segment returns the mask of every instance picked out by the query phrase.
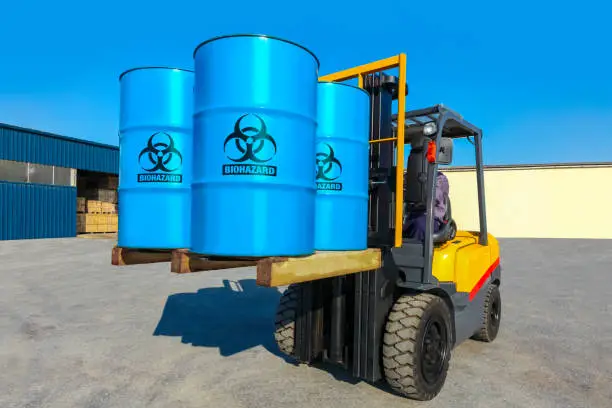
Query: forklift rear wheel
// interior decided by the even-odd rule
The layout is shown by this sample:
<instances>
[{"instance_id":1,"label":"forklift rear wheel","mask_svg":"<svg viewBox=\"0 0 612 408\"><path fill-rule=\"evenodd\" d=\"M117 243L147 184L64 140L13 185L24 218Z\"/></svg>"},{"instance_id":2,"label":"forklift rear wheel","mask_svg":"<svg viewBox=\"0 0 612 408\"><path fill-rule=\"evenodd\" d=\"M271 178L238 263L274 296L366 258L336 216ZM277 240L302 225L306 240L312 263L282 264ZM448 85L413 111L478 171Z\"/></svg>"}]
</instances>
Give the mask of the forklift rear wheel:
<instances>
[{"instance_id":1,"label":"forklift rear wheel","mask_svg":"<svg viewBox=\"0 0 612 408\"><path fill-rule=\"evenodd\" d=\"M497 336L499 330L501 317L501 298L498 286L494 284L490 284L488 287L483 310L481 327L477 333L472 338L472 339L484 342L492 342Z\"/></svg>"},{"instance_id":2,"label":"forklift rear wheel","mask_svg":"<svg viewBox=\"0 0 612 408\"><path fill-rule=\"evenodd\" d=\"M412 399L425 401L433 399L441 390L445 382L449 365L451 352L451 317L449 308L441 297L426 293L421 293L414 295L402 295L395 303L392 308L387 321L383 341L383 361L385 378L391 387L397 392Z\"/></svg>"},{"instance_id":3,"label":"forklift rear wheel","mask_svg":"<svg viewBox=\"0 0 612 408\"><path fill-rule=\"evenodd\" d=\"M298 306L299 290L298 286L294 284L289 286L280 299L276 314L275 325L275 340L281 352L286 355L293 356L295 344L295 322Z\"/></svg>"}]
</instances>

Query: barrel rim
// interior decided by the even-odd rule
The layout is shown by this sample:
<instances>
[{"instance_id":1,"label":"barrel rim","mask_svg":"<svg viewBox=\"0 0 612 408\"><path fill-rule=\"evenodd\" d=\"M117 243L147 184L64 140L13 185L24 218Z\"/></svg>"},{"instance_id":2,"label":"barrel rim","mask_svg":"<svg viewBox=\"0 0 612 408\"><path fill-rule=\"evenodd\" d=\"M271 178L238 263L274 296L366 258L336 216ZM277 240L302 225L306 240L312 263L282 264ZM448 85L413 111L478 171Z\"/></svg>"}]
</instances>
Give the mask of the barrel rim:
<instances>
[{"instance_id":1,"label":"barrel rim","mask_svg":"<svg viewBox=\"0 0 612 408\"><path fill-rule=\"evenodd\" d=\"M317 63L317 68L320 69L320 62L318 58L313 51L302 45L296 42L279 37L263 34L250 34L246 33L242 34L230 34L213 37L199 44L194 50L193 55L194 59L198 50L203 46L209 43L219 40L228 38L239 37L254 37L265 38L279 41L287 43L301 48L306 51L313 56Z\"/></svg>"},{"instance_id":2,"label":"barrel rim","mask_svg":"<svg viewBox=\"0 0 612 408\"><path fill-rule=\"evenodd\" d=\"M357 89L362 91L368 95L368 97L370 96L369 92L368 92L364 89L357 86L352 85L340 82L328 81L318 81L318 83L323 84L332 84L346 86L348 87Z\"/></svg>"},{"instance_id":3,"label":"barrel rim","mask_svg":"<svg viewBox=\"0 0 612 408\"><path fill-rule=\"evenodd\" d=\"M154 69L165 69L182 71L186 72L195 73L193 72L195 71L186 69L174 67L166 66L144 66L140 67L137 67L129 69L120 74L119 78L119 82L123 77L123 76L131 72L139 70Z\"/></svg>"}]
</instances>

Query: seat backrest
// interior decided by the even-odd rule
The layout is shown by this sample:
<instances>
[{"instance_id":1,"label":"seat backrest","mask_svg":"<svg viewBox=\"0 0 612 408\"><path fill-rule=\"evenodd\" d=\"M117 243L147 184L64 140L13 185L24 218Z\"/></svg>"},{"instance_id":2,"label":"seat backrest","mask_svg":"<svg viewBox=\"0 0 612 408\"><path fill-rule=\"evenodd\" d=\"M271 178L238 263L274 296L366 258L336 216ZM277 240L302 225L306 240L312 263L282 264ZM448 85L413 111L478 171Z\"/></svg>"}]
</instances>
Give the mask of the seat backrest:
<instances>
[{"instance_id":1,"label":"seat backrest","mask_svg":"<svg viewBox=\"0 0 612 408\"><path fill-rule=\"evenodd\" d=\"M404 198L406 210L410 212L425 210L426 206L427 190L427 173L429 163L426 158L427 146L422 138L421 140L413 140L411 150L409 155L404 182Z\"/></svg>"},{"instance_id":2,"label":"seat backrest","mask_svg":"<svg viewBox=\"0 0 612 408\"><path fill-rule=\"evenodd\" d=\"M404 181L404 225L411 213L425 211L427 200L427 178L429 163L427 159L427 153L428 139L424 138L420 140L412 140L412 147L408 159ZM452 216L450 197L445 194L446 214L445 212L443 223L439 231L433 234L433 240L434 244L440 244L454 238L456 229Z\"/></svg>"}]
</instances>

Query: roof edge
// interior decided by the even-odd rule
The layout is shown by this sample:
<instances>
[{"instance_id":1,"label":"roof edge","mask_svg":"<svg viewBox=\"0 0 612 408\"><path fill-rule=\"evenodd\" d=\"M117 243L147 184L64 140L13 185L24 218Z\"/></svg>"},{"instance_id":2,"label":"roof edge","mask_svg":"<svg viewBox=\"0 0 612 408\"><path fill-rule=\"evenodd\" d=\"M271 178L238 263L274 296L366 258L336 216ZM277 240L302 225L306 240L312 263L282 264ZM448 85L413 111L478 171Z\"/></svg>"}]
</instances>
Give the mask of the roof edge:
<instances>
[{"instance_id":1,"label":"roof edge","mask_svg":"<svg viewBox=\"0 0 612 408\"><path fill-rule=\"evenodd\" d=\"M6 129L24 132L38 135L48 137L85 144L110 149L118 150L119 146L112 145L71 137L66 136L38 130L29 128L26 128L18 126L0 122L0 129Z\"/></svg>"},{"instance_id":2,"label":"roof edge","mask_svg":"<svg viewBox=\"0 0 612 408\"><path fill-rule=\"evenodd\" d=\"M492 165L485 165L483 170L491 170L495 171L506 170L521 170L544 169L559 169L582 168L612 168L612 162L576 162L574 163L569 162L565 163L552 163L530 164L514 164ZM475 171L475 166L445 166L443 167L439 167L441 171L450 172Z\"/></svg>"}]
</instances>

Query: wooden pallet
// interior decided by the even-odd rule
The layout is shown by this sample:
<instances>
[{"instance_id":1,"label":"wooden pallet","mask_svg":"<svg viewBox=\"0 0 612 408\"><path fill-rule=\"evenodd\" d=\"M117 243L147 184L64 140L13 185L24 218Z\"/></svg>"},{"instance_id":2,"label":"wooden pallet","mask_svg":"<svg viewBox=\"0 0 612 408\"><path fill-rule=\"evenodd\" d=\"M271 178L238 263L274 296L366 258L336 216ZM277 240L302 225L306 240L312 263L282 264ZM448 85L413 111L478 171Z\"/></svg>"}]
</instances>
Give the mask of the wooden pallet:
<instances>
[{"instance_id":1,"label":"wooden pallet","mask_svg":"<svg viewBox=\"0 0 612 408\"><path fill-rule=\"evenodd\" d=\"M370 248L362 251L341 251L317 252L313 255L301 257L273 257L244 259L246 258L206 258L200 255L191 253L187 250L176 250L172 252L171 272L180 274L193 272L256 266L256 281L259 286L270 287L275 287L344 275L378 269L382 264L380 249Z\"/></svg>"},{"instance_id":2,"label":"wooden pallet","mask_svg":"<svg viewBox=\"0 0 612 408\"><path fill-rule=\"evenodd\" d=\"M192 253L185 249L173 250L171 264L171 272L180 274L194 272L211 270L228 269L250 266L255 266L258 260L253 258L207 258L197 254Z\"/></svg>"},{"instance_id":3,"label":"wooden pallet","mask_svg":"<svg viewBox=\"0 0 612 408\"><path fill-rule=\"evenodd\" d=\"M170 271L179 274L254 266L256 270L256 281L259 286L270 287L275 287L356 273L378 269L382 266L381 249L370 248L362 251L327 251L317 252L310 256L298 257L233 258L207 258L201 255L192 253L186 249L164 250L148 250L123 248L115 246L112 252L112 264L117 266L166 262L170 262Z\"/></svg>"},{"instance_id":4,"label":"wooden pallet","mask_svg":"<svg viewBox=\"0 0 612 408\"><path fill-rule=\"evenodd\" d=\"M132 265L165 262L171 261L173 250L158 250L138 249L126 248L115 246L112 250L111 264L117 266Z\"/></svg>"},{"instance_id":5,"label":"wooden pallet","mask_svg":"<svg viewBox=\"0 0 612 408\"><path fill-rule=\"evenodd\" d=\"M116 241L117 237L117 233L78 233L76 238L85 239L112 239Z\"/></svg>"}]
</instances>

